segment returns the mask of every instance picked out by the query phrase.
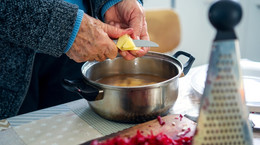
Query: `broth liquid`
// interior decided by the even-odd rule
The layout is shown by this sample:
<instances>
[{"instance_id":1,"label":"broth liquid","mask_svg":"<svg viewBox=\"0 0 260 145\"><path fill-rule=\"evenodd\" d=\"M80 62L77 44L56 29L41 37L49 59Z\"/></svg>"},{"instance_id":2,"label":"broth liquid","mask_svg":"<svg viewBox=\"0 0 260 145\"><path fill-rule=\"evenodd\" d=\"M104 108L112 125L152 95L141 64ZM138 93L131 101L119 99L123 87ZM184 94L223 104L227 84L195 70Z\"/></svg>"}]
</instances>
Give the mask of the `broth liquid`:
<instances>
[{"instance_id":1,"label":"broth liquid","mask_svg":"<svg viewBox=\"0 0 260 145\"><path fill-rule=\"evenodd\" d=\"M167 80L167 79L153 75L147 74L117 74L119 75L107 76L109 77L104 77L96 81L96 82L109 85L116 86L140 86L153 84Z\"/></svg>"}]
</instances>

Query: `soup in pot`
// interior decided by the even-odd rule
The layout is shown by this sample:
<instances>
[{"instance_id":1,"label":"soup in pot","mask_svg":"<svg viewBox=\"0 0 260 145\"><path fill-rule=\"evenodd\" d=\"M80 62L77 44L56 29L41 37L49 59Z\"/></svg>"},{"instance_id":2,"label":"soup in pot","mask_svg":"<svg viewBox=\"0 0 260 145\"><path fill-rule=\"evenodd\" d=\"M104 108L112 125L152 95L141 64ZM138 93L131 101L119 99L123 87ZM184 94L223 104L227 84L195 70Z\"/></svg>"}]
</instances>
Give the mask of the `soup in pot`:
<instances>
[{"instance_id":1,"label":"soup in pot","mask_svg":"<svg viewBox=\"0 0 260 145\"><path fill-rule=\"evenodd\" d=\"M116 86L124 86L122 87L131 86L140 86L153 84L161 82L167 80L167 79L158 76L147 74L118 74L116 75L115 75L104 77L96 81L96 82L109 85Z\"/></svg>"}]
</instances>

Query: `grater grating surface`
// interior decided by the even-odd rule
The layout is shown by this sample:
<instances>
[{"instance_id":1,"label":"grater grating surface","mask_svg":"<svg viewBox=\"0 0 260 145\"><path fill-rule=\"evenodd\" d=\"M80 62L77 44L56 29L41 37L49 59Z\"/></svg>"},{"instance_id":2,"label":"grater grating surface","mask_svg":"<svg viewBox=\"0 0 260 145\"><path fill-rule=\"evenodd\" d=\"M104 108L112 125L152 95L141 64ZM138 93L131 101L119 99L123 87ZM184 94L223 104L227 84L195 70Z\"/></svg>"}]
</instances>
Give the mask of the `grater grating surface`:
<instances>
[{"instance_id":1,"label":"grater grating surface","mask_svg":"<svg viewBox=\"0 0 260 145\"><path fill-rule=\"evenodd\" d=\"M251 133L251 129L249 126L247 109L245 105L245 99L243 85L241 78L240 69L237 58L237 51L235 46L239 44L235 41L224 41L222 42L215 42L211 54L211 58L209 68L207 73L206 86L202 97L200 115L198 120L197 131L193 141L195 145L199 144L204 145L237 145L252 144L251 139L252 135Z\"/></svg>"},{"instance_id":2,"label":"grater grating surface","mask_svg":"<svg viewBox=\"0 0 260 145\"><path fill-rule=\"evenodd\" d=\"M240 5L234 1L226 0L220 0L213 4L210 9L209 16L212 24L217 30L217 34L212 47L205 85L205 88L201 99L200 113L195 135L193 139L193 144L198 145L252 145L252 130L249 124L248 117L248 112L246 106L243 83L241 77L239 46L235 34L233 27L241 20L242 12Z\"/></svg>"}]
</instances>

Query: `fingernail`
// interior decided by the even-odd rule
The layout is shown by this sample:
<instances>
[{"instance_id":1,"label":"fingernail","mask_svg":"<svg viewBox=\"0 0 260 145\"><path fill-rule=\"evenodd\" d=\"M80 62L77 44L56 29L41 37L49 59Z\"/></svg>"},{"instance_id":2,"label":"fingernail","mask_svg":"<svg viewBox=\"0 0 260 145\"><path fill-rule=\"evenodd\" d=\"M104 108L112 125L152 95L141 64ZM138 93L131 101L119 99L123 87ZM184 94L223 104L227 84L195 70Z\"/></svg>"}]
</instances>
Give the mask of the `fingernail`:
<instances>
[{"instance_id":1,"label":"fingernail","mask_svg":"<svg viewBox=\"0 0 260 145\"><path fill-rule=\"evenodd\" d=\"M135 51L131 51L131 54L135 56L137 55L137 52Z\"/></svg>"},{"instance_id":2,"label":"fingernail","mask_svg":"<svg viewBox=\"0 0 260 145\"><path fill-rule=\"evenodd\" d=\"M138 36L135 37L137 38L135 39L140 40L140 37Z\"/></svg>"},{"instance_id":3,"label":"fingernail","mask_svg":"<svg viewBox=\"0 0 260 145\"><path fill-rule=\"evenodd\" d=\"M126 31L131 32L129 31L133 31L133 28L127 28Z\"/></svg>"},{"instance_id":4,"label":"fingernail","mask_svg":"<svg viewBox=\"0 0 260 145\"><path fill-rule=\"evenodd\" d=\"M122 51L121 55L124 57L125 55L126 57L126 52Z\"/></svg>"},{"instance_id":5,"label":"fingernail","mask_svg":"<svg viewBox=\"0 0 260 145\"><path fill-rule=\"evenodd\" d=\"M114 25L114 22L112 21L108 24L113 25Z\"/></svg>"}]
</instances>

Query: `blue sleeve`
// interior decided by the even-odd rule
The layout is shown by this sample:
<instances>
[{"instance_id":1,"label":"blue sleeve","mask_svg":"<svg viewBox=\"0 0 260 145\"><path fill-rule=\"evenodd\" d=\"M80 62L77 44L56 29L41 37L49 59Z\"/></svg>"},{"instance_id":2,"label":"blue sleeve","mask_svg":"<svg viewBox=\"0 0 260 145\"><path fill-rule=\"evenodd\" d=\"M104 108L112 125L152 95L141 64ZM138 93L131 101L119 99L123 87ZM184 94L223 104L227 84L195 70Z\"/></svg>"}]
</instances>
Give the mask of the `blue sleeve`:
<instances>
[{"instance_id":1,"label":"blue sleeve","mask_svg":"<svg viewBox=\"0 0 260 145\"><path fill-rule=\"evenodd\" d=\"M64 51L65 54L71 47L75 39L79 29L84 13L84 12L86 13L87 12L87 8L84 6L83 1L84 0L64 0L64 1L74 4L78 5L79 9L77 15L76 21L74 25L74 27L69 40L65 50Z\"/></svg>"},{"instance_id":2,"label":"blue sleeve","mask_svg":"<svg viewBox=\"0 0 260 145\"><path fill-rule=\"evenodd\" d=\"M87 12L87 8L84 6L83 1L84 0L64 0L64 1L74 4L78 5L79 9L83 10L86 14Z\"/></svg>"},{"instance_id":3,"label":"blue sleeve","mask_svg":"<svg viewBox=\"0 0 260 145\"><path fill-rule=\"evenodd\" d=\"M76 20L74 26L73 30L70 37L67 45L65 50L64 51L65 54L71 47L75 39L77 34L80 27L81 22L84 14L83 10L81 10L79 9L78 11Z\"/></svg>"},{"instance_id":4,"label":"blue sleeve","mask_svg":"<svg viewBox=\"0 0 260 145\"><path fill-rule=\"evenodd\" d=\"M104 21L104 17L105 13L109 8L118 3L122 1L123 0L110 0L102 7L101 11L102 21ZM143 5L142 1L140 0L137 1Z\"/></svg>"}]
</instances>

